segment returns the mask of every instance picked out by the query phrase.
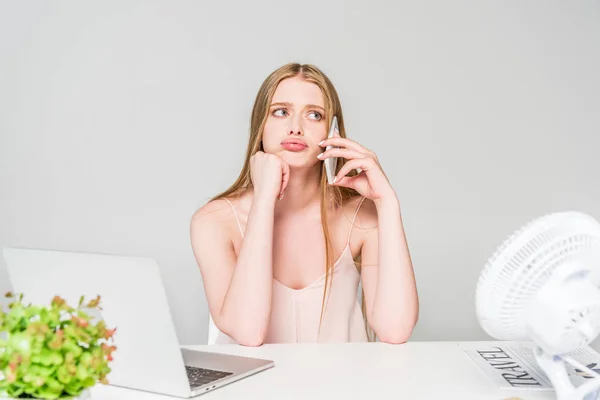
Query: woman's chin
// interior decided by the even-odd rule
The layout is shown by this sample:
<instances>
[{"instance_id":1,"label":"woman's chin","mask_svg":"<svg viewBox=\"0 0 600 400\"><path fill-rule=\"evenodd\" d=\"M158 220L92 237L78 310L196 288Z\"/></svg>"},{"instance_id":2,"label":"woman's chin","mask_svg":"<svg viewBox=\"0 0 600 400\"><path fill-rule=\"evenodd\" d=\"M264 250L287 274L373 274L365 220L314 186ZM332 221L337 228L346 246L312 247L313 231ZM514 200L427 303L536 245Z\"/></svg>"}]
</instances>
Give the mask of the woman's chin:
<instances>
[{"instance_id":1,"label":"woman's chin","mask_svg":"<svg viewBox=\"0 0 600 400\"><path fill-rule=\"evenodd\" d=\"M279 154L279 155L284 162L291 168L297 169L300 168L309 168L315 164L315 162L309 162L306 154L295 153L291 152L283 152ZM314 160L317 161L319 160Z\"/></svg>"}]
</instances>

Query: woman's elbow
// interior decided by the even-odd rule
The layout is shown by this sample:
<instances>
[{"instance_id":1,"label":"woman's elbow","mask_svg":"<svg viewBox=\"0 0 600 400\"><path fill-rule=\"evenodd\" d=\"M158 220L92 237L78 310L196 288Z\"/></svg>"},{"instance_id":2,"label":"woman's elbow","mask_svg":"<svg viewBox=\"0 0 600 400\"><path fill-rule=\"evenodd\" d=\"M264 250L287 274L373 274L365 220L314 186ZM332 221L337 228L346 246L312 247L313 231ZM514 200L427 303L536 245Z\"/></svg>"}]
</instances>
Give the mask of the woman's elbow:
<instances>
[{"instance_id":1,"label":"woman's elbow","mask_svg":"<svg viewBox=\"0 0 600 400\"><path fill-rule=\"evenodd\" d=\"M403 344L407 342L411 335L410 333L398 332L392 332L390 333L385 333L381 335L378 335L381 342L389 344Z\"/></svg>"},{"instance_id":2,"label":"woman's elbow","mask_svg":"<svg viewBox=\"0 0 600 400\"><path fill-rule=\"evenodd\" d=\"M262 330L258 329L251 330L245 330L245 331L233 336L233 338L239 345L247 347L258 347L263 345L265 341L266 337L266 332Z\"/></svg>"},{"instance_id":3,"label":"woman's elbow","mask_svg":"<svg viewBox=\"0 0 600 400\"><path fill-rule=\"evenodd\" d=\"M386 324L381 326L378 332L376 331L378 337L381 342L391 344L401 344L405 343L409 340L412 335L415 326L416 326L418 316L416 316L409 321L400 321L396 324Z\"/></svg>"},{"instance_id":4,"label":"woman's elbow","mask_svg":"<svg viewBox=\"0 0 600 400\"><path fill-rule=\"evenodd\" d=\"M225 328L222 331L231 338L238 344L242 346L249 347L258 347L265 343L266 337L266 330L258 327L250 327L246 328L239 326L237 326L230 329Z\"/></svg>"},{"instance_id":5,"label":"woman's elbow","mask_svg":"<svg viewBox=\"0 0 600 400\"><path fill-rule=\"evenodd\" d=\"M258 336L254 337L253 337L247 336L249 337L243 337L236 341L239 345L247 347L259 347L263 345L264 343L264 338Z\"/></svg>"}]
</instances>

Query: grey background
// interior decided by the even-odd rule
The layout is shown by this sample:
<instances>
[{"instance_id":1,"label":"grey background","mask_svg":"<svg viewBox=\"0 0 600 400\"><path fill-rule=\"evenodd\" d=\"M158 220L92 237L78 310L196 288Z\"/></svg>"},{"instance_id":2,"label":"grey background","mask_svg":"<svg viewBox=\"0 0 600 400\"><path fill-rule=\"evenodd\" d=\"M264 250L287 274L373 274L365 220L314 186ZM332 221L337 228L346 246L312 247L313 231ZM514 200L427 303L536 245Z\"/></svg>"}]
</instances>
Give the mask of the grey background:
<instances>
[{"instance_id":1,"label":"grey background","mask_svg":"<svg viewBox=\"0 0 600 400\"><path fill-rule=\"evenodd\" d=\"M313 63L325 70L339 90L350 136L377 153L398 194L417 277L421 306L420 320L411 340L470 340L487 338L476 322L473 298L477 277L488 256L506 236L528 220L548 212L576 209L600 218L599 150L600 146L600 4L595 1L458 1L280 2L257 0L250 2L148 1L56 2L0 1L0 247L8 245L155 257L160 263L180 342L193 344L206 342L207 312L200 276L189 245L189 218L208 198L232 183L240 169L247 141L250 110L258 87L269 72L289 61ZM0 262L0 290L10 289L4 267Z\"/></svg>"}]
</instances>

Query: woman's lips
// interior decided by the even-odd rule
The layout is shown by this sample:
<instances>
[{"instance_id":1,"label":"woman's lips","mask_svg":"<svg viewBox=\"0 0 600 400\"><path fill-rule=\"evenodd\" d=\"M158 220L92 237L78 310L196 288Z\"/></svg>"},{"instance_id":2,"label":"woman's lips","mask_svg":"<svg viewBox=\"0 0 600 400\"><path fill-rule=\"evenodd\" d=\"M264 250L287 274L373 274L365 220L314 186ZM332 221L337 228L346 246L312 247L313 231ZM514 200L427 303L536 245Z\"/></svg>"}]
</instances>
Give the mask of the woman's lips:
<instances>
[{"instance_id":1,"label":"woman's lips","mask_svg":"<svg viewBox=\"0 0 600 400\"><path fill-rule=\"evenodd\" d=\"M301 151L307 148L308 146L303 141L299 140L286 140L281 143L281 144L284 149L295 152Z\"/></svg>"}]
</instances>

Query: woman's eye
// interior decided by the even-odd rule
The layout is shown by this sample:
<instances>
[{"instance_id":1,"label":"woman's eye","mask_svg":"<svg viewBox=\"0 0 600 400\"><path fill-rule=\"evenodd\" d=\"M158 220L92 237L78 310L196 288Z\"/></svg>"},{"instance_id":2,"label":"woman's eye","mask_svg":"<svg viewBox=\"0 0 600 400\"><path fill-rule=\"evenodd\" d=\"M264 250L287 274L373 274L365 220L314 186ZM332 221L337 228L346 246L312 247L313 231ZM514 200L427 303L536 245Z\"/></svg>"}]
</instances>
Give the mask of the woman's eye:
<instances>
[{"instance_id":1,"label":"woman's eye","mask_svg":"<svg viewBox=\"0 0 600 400\"><path fill-rule=\"evenodd\" d=\"M318 112L314 111L309 113L310 116L317 120L321 120L322 119L322 115Z\"/></svg>"},{"instance_id":2,"label":"woman's eye","mask_svg":"<svg viewBox=\"0 0 600 400\"><path fill-rule=\"evenodd\" d=\"M275 111L274 109L273 115L278 116L283 116L287 115L287 111L284 109L276 109Z\"/></svg>"}]
</instances>

